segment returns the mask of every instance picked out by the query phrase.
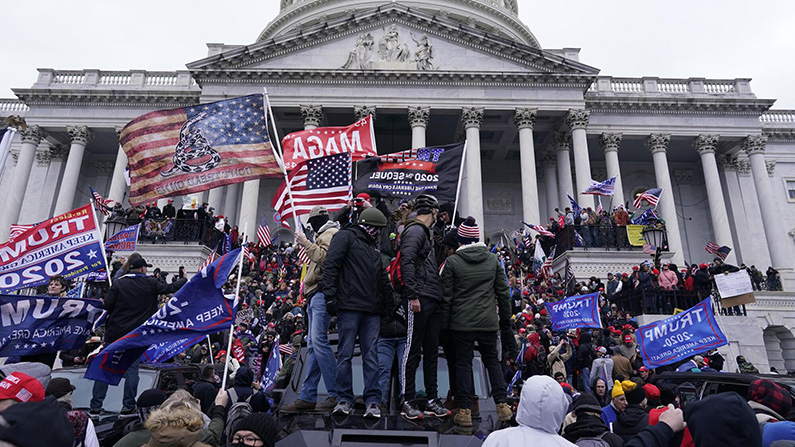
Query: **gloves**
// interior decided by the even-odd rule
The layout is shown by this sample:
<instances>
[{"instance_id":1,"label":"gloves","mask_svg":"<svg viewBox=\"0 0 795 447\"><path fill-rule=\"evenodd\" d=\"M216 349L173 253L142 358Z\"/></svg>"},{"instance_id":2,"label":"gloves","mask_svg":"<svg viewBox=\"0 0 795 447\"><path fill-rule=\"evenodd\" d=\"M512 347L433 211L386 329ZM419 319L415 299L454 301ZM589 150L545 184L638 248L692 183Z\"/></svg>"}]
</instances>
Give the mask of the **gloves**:
<instances>
[{"instance_id":1,"label":"gloves","mask_svg":"<svg viewBox=\"0 0 795 447\"><path fill-rule=\"evenodd\" d=\"M506 331L510 329L510 320L501 320L500 319L499 324L500 331Z\"/></svg>"},{"instance_id":2,"label":"gloves","mask_svg":"<svg viewBox=\"0 0 795 447\"><path fill-rule=\"evenodd\" d=\"M327 296L325 297L326 305L326 311L329 315L333 316L337 315L337 310L338 312L336 300L334 297Z\"/></svg>"}]
</instances>

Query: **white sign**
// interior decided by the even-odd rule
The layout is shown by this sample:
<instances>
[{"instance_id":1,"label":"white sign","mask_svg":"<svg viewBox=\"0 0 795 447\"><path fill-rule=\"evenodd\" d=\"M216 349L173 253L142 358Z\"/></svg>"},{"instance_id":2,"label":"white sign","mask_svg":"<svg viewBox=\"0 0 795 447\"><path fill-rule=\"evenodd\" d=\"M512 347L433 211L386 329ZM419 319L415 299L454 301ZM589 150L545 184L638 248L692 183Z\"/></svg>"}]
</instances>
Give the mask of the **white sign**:
<instances>
[{"instance_id":1,"label":"white sign","mask_svg":"<svg viewBox=\"0 0 795 447\"><path fill-rule=\"evenodd\" d=\"M722 299L728 298L753 292L751 281L747 271L745 270L740 270L739 272L724 274L718 274L714 276L714 278Z\"/></svg>"}]
</instances>

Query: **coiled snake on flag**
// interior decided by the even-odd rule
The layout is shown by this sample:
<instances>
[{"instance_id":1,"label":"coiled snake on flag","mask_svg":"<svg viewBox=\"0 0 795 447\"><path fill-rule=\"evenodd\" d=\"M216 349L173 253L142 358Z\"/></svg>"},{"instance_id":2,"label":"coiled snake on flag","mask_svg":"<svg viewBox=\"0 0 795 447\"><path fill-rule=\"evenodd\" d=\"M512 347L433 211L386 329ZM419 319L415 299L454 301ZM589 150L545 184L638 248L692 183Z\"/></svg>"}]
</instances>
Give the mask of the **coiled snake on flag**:
<instances>
[{"instance_id":1,"label":"coiled snake on flag","mask_svg":"<svg viewBox=\"0 0 795 447\"><path fill-rule=\"evenodd\" d=\"M207 115L203 112L188 120L182 127L180 131L180 139L175 149L175 153L172 159L174 166L166 171L161 171L161 176L166 177L173 175L178 171L190 173L197 173L209 171L217 166L221 160L220 154L211 147L209 142L203 134L201 128L192 126ZM212 157L207 161L197 165L188 164L188 161L198 159L207 156Z\"/></svg>"}]
</instances>

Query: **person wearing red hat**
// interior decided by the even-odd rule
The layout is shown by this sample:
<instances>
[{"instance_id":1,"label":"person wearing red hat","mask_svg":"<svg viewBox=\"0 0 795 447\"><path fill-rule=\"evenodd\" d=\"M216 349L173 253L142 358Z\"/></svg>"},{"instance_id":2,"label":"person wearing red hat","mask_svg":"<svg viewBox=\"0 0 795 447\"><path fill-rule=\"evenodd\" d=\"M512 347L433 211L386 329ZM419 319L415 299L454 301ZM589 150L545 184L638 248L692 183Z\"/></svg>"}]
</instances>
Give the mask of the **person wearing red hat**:
<instances>
[{"instance_id":1,"label":"person wearing red hat","mask_svg":"<svg viewBox=\"0 0 795 447\"><path fill-rule=\"evenodd\" d=\"M173 204L173 199L168 199L168 200L167 204L163 207L162 214L164 218L170 219L174 219L176 216L176 209Z\"/></svg>"},{"instance_id":2,"label":"person wearing red hat","mask_svg":"<svg viewBox=\"0 0 795 447\"><path fill-rule=\"evenodd\" d=\"M711 294L712 288L712 283L711 276L708 270L708 265L703 263L699 265L699 268L693 276L694 286L698 294L699 298L703 300Z\"/></svg>"},{"instance_id":3,"label":"person wearing red hat","mask_svg":"<svg viewBox=\"0 0 795 447\"><path fill-rule=\"evenodd\" d=\"M162 213L158 206L157 207L157 202L151 202L146 211L144 217L146 219L157 219L162 218Z\"/></svg>"},{"instance_id":4,"label":"person wearing red hat","mask_svg":"<svg viewBox=\"0 0 795 447\"><path fill-rule=\"evenodd\" d=\"M32 402L38 402L43 400L45 396L45 391L41 383L34 378L26 374L17 371L10 374L0 382L0 413L15 403Z\"/></svg>"}]
</instances>

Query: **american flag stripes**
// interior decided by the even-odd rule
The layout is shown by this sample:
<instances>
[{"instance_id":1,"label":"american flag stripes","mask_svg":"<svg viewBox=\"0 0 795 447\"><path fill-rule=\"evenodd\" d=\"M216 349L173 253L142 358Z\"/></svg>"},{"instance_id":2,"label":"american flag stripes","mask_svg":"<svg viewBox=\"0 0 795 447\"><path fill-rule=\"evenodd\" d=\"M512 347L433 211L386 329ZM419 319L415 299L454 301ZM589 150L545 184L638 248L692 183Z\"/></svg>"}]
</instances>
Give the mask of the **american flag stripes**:
<instances>
[{"instance_id":1,"label":"american flag stripes","mask_svg":"<svg viewBox=\"0 0 795 447\"><path fill-rule=\"evenodd\" d=\"M199 272L200 272L205 268L210 265L216 260L217 256L217 244L216 246L204 262L199 266L198 271Z\"/></svg>"},{"instance_id":2,"label":"american flag stripes","mask_svg":"<svg viewBox=\"0 0 795 447\"><path fill-rule=\"evenodd\" d=\"M282 223L295 214L299 216L308 214L314 206L321 205L325 206L329 212L342 209L351 198L351 167L352 161L350 153L343 153L301 162L291 171L286 182L283 182L273 199L272 205L280 214ZM287 182L289 182L291 194L288 194Z\"/></svg>"},{"instance_id":3,"label":"american flag stripes","mask_svg":"<svg viewBox=\"0 0 795 447\"><path fill-rule=\"evenodd\" d=\"M728 255L731 251L731 248L727 246L720 246L710 240L705 247L705 251L718 257L722 260L725 260Z\"/></svg>"},{"instance_id":4,"label":"american flag stripes","mask_svg":"<svg viewBox=\"0 0 795 447\"><path fill-rule=\"evenodd\" d=\"M291 356L293 352L293 349L291 344L279 344L279 352L286 356Z\"/></svg>"},{"instance_id":5,"label":"american flag stripes","mask_svg":"<svg viewBox=\"0 0 795 447\"><path fill-rule=\"evenodd\" d=\"M104 199L93 187L89 186L92 197L95 205L95 209L100 212L105 216L109 215L112 209L112 205L114 201L110 199Z\"/></svg>"},{"instance_id":6,"label":"american flag stripes","mask_svg":"<svg viewBox=\"0 0 795 447\"><path fill-rule=\"evenodd\" d=\"M656 253L657 248L656 246L651 244L645 243L642 248L642 251L646 254L651 255L655 255Z\"/></svg>"},{"instance_id":7,"label":"american flag stripes","mask_svg":"<svg viewBox=\"0 0 795 447\"><path fill-rule=\"evenodd\" d=\"M719 245L711 241L708 241L704 250L711 254L715 254L715 253L720 247Z\"/></svg>"},{"instance_id":8,"label":"american flag stripes","mask_svg":"<svg viewBox=\"0 0 795 447\"><path fill-rule=\"evenodd\" d=\"M530 224L523 222L527 227L537 232L543 236L551 237L555 238L555 235L543 226L540 225Z\"/></svg>"},{"instance_id":9,"label":"american flag stripes","mask_svg":"<svg viewBox=\"0 0 795 447\"><path fill-rule=\"evenodd\" d=\"M298 252L298 259L301 265L302 264L309 264L310 260L307 254L305 247L301 246Z\"/></svg>"},{"instance_id":10,"label":"american flag stripes","mask_svg":"<svg viewBox=\"0 0 795 447\"><path fill-rule=\"evenodd\" d=\"M601 196L597 196L597 202L596 213L599 215L601 215L603 211L603 208L601 200Z\"/></svg>"},{"instance_id":11,"label":"american flag stripes","mask_svg":"<svg viewBox=\"0 0 795 447\"><path fill-rule=\"evenodd\" d=\"M555 255L555 246L550 253L546 258L541 268L542 275L546 278L552 278L553 274L552 267L552 261Z\"/></svg>"},{"instance_id":12,"label":"american flag stripes","mask_svg":"<svg viewBox=\"0 0 795 447\"><path fill-rule=\"evenodd\" d=\"M271 234L266 216L264 216L257 230L257 235L258 239L261 244L266 246L271 244L272 239Z\"/></svg>"},{"instance_id":13,"label":"american flag stripes","mask_svg":"<svg viewBox=\"0 0 795 447\"><path fill-rule=\"evenodd\" d=\"M16 238L28 230L39 224L26 225L12 224L10 228L9 242L13 242Z\"/></svg>"},{"instance_id":14,"label":"american flag stripes","mask_svg":"<svg viewBox=\"0 0 795 447\"><path fill-rule=\"evenodd\" d=\"M648 202L651 206L656 207L659 201L661 195L663 191L661 188L652 188L641 193L634 201L632 205L636 208L640 208L644 200Z\"/></svg>"}]
</instances>

